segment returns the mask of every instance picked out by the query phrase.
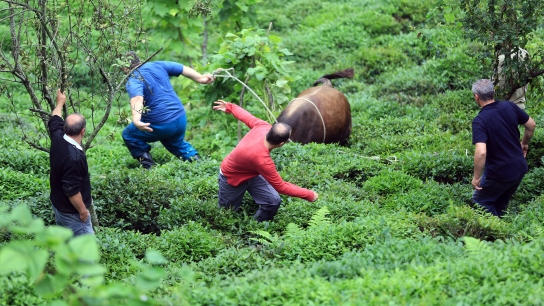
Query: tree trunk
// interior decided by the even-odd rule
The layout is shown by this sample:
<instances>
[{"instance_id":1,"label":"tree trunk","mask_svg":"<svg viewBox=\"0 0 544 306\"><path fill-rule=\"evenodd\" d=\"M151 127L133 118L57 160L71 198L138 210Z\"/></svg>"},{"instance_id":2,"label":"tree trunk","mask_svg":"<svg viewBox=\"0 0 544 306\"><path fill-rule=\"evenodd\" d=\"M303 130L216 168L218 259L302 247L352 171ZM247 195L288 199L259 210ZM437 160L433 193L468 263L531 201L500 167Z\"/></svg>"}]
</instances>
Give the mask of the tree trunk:
<instances>
[{"instance_id":1,"label":"tree trunk","mask_svg":"<svg viewBox=\"0 0 544 306\"><path fill-rule=\"evenodd\" d=\"M99 224L97 216L95 209L94 203L93 202L89 208L89 211L92 225L93 229L95 232L99 231Z\"/></svg>"},{"instance_id":2,"label":"tree trunk","mask_svg":"<svg viewBox=\"0 0 544 306\"><path fill-rule=\"evenodd\" d=\"M206 16L203 16L203 23L204 27L203 36L203 42L201 47L202 55L202 61L203 65L206 65L207 61L207 52L208 36L208 32L207 21Z\"/></svg>"}]
</instances>

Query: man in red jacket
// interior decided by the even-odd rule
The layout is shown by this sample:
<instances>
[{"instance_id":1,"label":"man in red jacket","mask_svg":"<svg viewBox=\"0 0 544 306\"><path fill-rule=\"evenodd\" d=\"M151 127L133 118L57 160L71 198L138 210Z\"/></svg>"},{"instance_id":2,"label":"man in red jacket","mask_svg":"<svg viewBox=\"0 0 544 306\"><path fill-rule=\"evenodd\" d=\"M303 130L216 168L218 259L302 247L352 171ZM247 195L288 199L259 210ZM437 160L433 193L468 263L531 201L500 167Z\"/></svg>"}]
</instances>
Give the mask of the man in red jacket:
<instances>
[{"instance_id":1,"label":"man in red jacket","mask_svg":"<svg viewBox=\"0 0 544 306\"><path fill-rule=\"evenodd\" d=\"M227 157L222 162L220 166L219 183L219 207L239 209L246 190L260 207L254 217L259 222L272 220L278 211L281 201L280 194L301 198L312 202L317 200L318 194L311 190L305 189L284 181L279 174L269 152L284 145L291 133L291 127L283 123L277 123L272 126L267 122L255 117L241 107L231 103L220 100L215 102L213 109L228 113L244 123L251 129Z\"/></svg>"}]
</instances>

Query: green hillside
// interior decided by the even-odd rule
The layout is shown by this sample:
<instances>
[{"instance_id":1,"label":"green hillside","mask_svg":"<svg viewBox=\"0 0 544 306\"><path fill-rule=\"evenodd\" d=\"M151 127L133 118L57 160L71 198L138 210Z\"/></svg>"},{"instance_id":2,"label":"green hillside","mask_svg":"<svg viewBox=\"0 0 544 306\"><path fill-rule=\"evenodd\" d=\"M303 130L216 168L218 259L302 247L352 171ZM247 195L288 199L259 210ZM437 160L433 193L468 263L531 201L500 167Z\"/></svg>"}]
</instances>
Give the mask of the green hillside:
<instances>
[{"instance_id":1,"label":"green hillside","mask_svg":"<svg viewBox=\"0 0 544 306\"><path fill-rule=\"evenodd\" d=\"M147 172L130 155L120 136L130 113L127 92L119 92L106 123L87 151L93 198L100 225L95 238L66 243L66 233L53 227L54 217L49 200L49 155L30 146L25 140L36 139L39 145L49 145L38 115L29 113L30 97L23 86L10 81L0 85L4 93L0 97L0 263L14 262L0 269L0 305L258 305L543 305L544 301L544 101L541 75L530 84L525 111L538 123L527 157L529 170L509 206L508 214L501 219L486 214L472 203L473 147L470 124L479 111L470 89L476 79L491 78L492 62L479 56L491 47L468 37L448 19L465 14L457 7L442 10L449 1L369 0L318 1L298 0L290 1L218 1L248 5L248 10L221 21L217 6L207 18L209 36L206 66L201 62L202 33L187 33L194 45L176 43L174 30L160 17L160 7L176 8L176 1L145 2L143 14L150 44L135 49L146 55L164 47L153 59L179 61L207 73L224 63L215 58L228 32L242 37L240 29L258 29L278 37L291 55L286 55L290 92L281 91L291 100L321 76L353 66L355 78L333 80L334 87L346 94L352 109L353 130L347 146L289 143L271 153L284 180L320 193L316 203L285 196L274 221L258 223L252 218L258 207L247 194L239 213L217 208L217 177L221 161L238 142L239 126L231 116L211 110L212 96L238 103L241 86L232 80L218 78L216 87L195 86L182 77L172 81L188 112L187 140L199 151L203 161L194 164L178 160L159 143L151 145L157 167ZM78 90L81 111L87 119L105 112L96 90L101 84L89 81L93 72L75 65L72 83ZM536 55L544 48L544 20L540 20L525 49ZM262 119L270 121L262 104L246 91L243 106ZM3 20L0 29L3 55L13 47L6 44L10 24ZM0 1L0 18L8 17L8 1ZM276 117L286 104L278 102L272 110ZM249 84L262 92L262 82L253 80ZM0 79L10 79L4 71Z\"/></svg>"}]
</instances>

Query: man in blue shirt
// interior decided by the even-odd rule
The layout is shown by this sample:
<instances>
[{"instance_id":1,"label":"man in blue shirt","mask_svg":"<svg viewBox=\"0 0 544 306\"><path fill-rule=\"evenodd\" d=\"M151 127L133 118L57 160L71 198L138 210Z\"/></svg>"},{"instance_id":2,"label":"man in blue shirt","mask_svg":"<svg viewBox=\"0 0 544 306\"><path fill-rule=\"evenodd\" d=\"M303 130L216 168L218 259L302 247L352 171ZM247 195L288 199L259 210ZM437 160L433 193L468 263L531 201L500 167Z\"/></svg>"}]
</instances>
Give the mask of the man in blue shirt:
<instances>
[{"instance_id":1,"label":"man in blue shirt","mask_svg":"<svg viewBox=\"0 0 544 306\"><path fill-rule=\"evenodd\" d=\"M170 82L170 77L182 75L202 84L210 84L215 80L211 74L202 75L193 69L175 62L163 61L147 62L131 73L126 84L126 90L129 95L132 112L132 122L123 130L122 137L132 156L138 160L144 168L149 169L154 165L150 152L150 142L160 141L166 149L177 157L187 161L199 160L198 152L184 139L187 124L185 110L181 101L174 90ZM127 73L142 62L134 52L128 52L127 56L130 61L130 66L122 68Z\"/></svg>"},{"instance_id":2,"label":"man in blue shirt","mask_svg":"<svg viewBox=\"0 0 544 306\"><path fill-rule=\"evenodd\" d=\"M473 194L473 201L484 207L488 211L494 215L500 217L504 215L509 201L511 197L517 189L528 168L525 158L530 140L533 135L536 125L535 121L523 110L510 101L494 101L494 86L491 80L482 79L475 82L472 87L473 96L476 102L481 109L479 113L472 122L472 140L475 145L474 164L474 176L472 180L472 184L475 190ZM524 125L525 129L523 137L520 144L520 133L517 125Z\"/></svg>"}]
</instances>

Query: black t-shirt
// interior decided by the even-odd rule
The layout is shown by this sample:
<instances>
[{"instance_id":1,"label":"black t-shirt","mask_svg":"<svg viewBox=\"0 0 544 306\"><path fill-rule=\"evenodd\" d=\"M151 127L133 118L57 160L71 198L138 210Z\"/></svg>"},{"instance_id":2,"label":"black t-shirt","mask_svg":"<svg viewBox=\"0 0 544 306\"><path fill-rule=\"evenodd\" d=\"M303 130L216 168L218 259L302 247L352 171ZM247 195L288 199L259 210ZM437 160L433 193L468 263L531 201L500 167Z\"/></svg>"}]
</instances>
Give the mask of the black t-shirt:
<instances>
[{"instance_id":1,"label":"black t-shirt","mask_svg":"<svg viewBox=\"0 0 544 306\"><path fill-rule=\"evenodd\" d=\"M57 210L66 213L79 213L67 198L75 195L80 192L86 207L89 208L92 202L90 178L85 153L63 138L64 134L63 126L65 121L60 117L55 115L51 117L48 124L51 137L50 160L50 190L51 188L50 200Z\"/></svg>"},{"instance_id":2,"label":"black t-shirt","mask_svg":"<svg viewBox=\"0 0 544 306\"><path fill-rule=\"evenodd\" d=\"M483 107L474 119L472 123L472 140L473 144L480 143L486 143L487 152L485 166L485 174L487 179L499 181L511 181L516 179L527 172L528 168L520 143L520 132L518 126L526 123L529 119L528 114L513 103L508 101L498 102L497 101Z\"/></svg>"}]
</instances>

